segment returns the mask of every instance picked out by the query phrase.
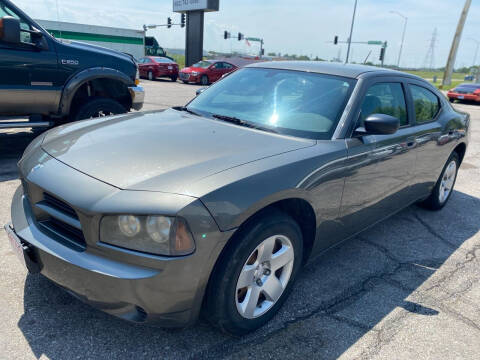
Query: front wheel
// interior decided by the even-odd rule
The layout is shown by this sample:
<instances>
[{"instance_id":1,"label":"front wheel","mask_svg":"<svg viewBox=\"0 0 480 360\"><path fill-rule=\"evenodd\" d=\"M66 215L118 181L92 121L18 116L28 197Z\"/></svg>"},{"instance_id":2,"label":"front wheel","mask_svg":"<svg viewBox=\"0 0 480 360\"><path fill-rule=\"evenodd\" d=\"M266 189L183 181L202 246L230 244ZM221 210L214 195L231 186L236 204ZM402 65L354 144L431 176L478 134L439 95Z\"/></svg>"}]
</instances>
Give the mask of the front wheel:
<instances>
[{"instance_id":1,"label":"front wheel","mask_svg":"<svg viewBox=\"0 0 480 360\"><path fill-rule=\"evenodd\" d=\"M91 99L84 104L80 106L73 117L73 121L81 120L120 114L128 112L122 104L112 99L96 97Z\"/></svg>"},{"instance_id":2,"label":"front wheel","mask_svg":"<svg viewBox=\"0 0 480 360\"><path fill-rule=\"evenodd\" d=\"M200 81L201 85L205 86L209 84L209 79L207 75L202 75L201 79Z\"/></svg>"},{"instance_id":3,"label":"front wheel","mask_svg":"<svg viewBox=\"0 0 480 360\"><path fill-rule=\"evenodd\" d=\"M237 335L241 335L259 328L271 319L280 308L290 292L295 279L301 267L302 262L303 246L302 233L297 223L291 217L276 211L261 217L247 225L228 247L213 271L206 296L205 314L208 320L226 332Z\"/></svg>"},{"instance_id":4,"label":"front wheel","mask_svg":"<svg viewBox=\"0 0 480 360\"><path fill-rule=\"evenodd\" d=\"M445 206L452 194L456 180L457 175L460 162L458 154L455 152L453 152L446 163L438 180L430 195L427 199L419 204L423 207L432 210L439 210Z\"/></svg>"}]
</instances>

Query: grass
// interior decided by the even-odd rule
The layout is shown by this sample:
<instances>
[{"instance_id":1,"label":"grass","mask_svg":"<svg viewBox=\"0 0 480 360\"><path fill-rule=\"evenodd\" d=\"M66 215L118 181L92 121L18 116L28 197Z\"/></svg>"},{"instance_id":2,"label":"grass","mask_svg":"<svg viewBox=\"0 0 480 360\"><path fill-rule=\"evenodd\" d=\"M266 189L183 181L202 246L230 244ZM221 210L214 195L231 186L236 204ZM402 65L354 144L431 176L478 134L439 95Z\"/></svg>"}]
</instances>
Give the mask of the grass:
<instances>
[{"instance_id":1,"label":"grass","mask_svg":"<svg viewBox=\"0 0 480 360\"><path fill-rule=\"evenodd\" d=\"M440 89L447 90L454 88L460 84L465 82L464 77L468 74L462 73L452 73L452 80L451 85L445 86L444 89L441 85L444 73L440 71L426 71L406 70L405 72L416 75L425 79L431 83L435 86ZM438 77L437 78L437 82L433 83L434 76Z\"/></svg>"},{"instance_id":2,"label":"grass","mask_svg":"<svg viewBox=\"0 0 480 360\"><path fill-rule=\"evenodd\" d=\"M168 54L167 52L167 55L174 59L174 61L178 64L180 69L185 67L185 55L173 54Z\"/></svg>"},{"instance_id":3,"label":"grass","mask_svg":"<svg viewBox=\"0 0 480 360\"><path fill-rule=\"evenodd\" d=\"M405 72L419 76L430 81L436 76L438 80L442 80L444 72L438 71L422 71L410 70L406 70ZM459 80L463 81L464 77L468 74L462 73L453 73L452 76L452 80Z\"/></svg>"}]
</instances>

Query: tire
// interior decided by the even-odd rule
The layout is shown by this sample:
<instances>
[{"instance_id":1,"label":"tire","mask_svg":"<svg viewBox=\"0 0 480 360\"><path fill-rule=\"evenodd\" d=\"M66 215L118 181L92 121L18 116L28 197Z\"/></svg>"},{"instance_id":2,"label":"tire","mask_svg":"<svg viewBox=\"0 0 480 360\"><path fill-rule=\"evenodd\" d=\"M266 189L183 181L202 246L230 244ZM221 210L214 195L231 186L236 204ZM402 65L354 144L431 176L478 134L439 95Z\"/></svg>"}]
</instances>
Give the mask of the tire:
<instances>
[{"instance_id":1,"label":"tire","mask_svg":"<svg viewBox=\"0 0 480 360\"><path fill-rule=\"evenodd\" d=\"M452 195L460 163L458 154L454 151L450 156L446 163L438 180L430 195L426 200L422 201L419 205L427 209L432 210L439 210L443 208L446 204Z\"/></svg>"},{"instance_id":2,"label":"tire","mask_svg":"<svg viewBox=\"0 0 480 360\"><path fill-rule=\"evenodd\" d=\"M178 77L176 76L172 76L171 79L172 82L176 82Z\"/></svg>"},{"instance_id":3,"label":"tire","mask_svg":"<svg viewBox=\"0 0 480 360\"><path fill-rule=\"evenodd\" d=\"M278 211L274 211L257 218L246 225L227 247L213 270L206 294L204 313L205 318L223 331L235 335L242 335L252 331L262 326L272 318L280 308L288 296L302 263L303 249L302 233L297 223L290 217ZM274 254L268 251L263 252L261 244L274 249ZM271 260L266 263L259 261L259 256ZM243 272L243 285L240 277ZM278 264L273 266L275 259Z\"/></svg>"},{"instance_id":4,"label":"tire","mask_svg":"<svg viewBox=\"0 0 480 360\"><path fill-rule=\"evenodd\" d=\"M185 84L188 84L188 81L184 80L181 81Z\"/></svg>"},{"instance_id":5,"label":"tire","mask_svg":"<svg viewBox=\"0 0 480 360\"><path fill-rule=\"evenodd\" d=\"M153 72L151 71L149 71L147 75L148 80L153 81L155 80L154 75L153 77Z\"/></svg>"},{"instance_id":6,"label":"tire","mask_svg":"<svg viewBox=\"0 0 480 360\"><path fill-rule=\"evenodd\" d=\"M93 98L78 108L73 118L73 121L107 116L119 114L126 113L127 111L123 105L113 99L96 97L98 98Z\"/></svg>"},{"instance_id":7,"label":"tire","mask_svg":"<svg viewBox=\"0 0 480 360\"><path fill-rule=\"evenodd\" d=\"M208 85L209 83L209 79L207 75L202 75L202 76L200 80L200 84L204 86Z\"/></svg>"},{"instance_id":8,"label":"tire","mask_svg":"<svg viewBox=\"0 0 480 360\"><path fill-rule=\"evenodd\" d=\"M449 98L450 103L454 103L455 101L455 99L453 98Z\"/></svg>"}]
</instances>

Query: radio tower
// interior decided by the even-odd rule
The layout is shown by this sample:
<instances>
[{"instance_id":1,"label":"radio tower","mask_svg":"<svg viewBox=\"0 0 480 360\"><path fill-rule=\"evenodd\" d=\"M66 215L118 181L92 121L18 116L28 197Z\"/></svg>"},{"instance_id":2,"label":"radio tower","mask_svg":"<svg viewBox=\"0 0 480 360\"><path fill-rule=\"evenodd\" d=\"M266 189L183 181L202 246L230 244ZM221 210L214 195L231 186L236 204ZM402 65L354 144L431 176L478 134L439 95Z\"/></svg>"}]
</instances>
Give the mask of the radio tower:
<instances>
[{"instance_id":1,"label":"radio tower","mask_svg":"<svg viewBox=\"0 0 480 360\"><path fill-rule=\"evenodd\" d=\"M430 42L429 48L426 55L424 62L424 66L423 67L430 70L434 69L435 61L435 50L437 39L437 28L435 28L432 35Z\"/></svg>"}]
</instances>

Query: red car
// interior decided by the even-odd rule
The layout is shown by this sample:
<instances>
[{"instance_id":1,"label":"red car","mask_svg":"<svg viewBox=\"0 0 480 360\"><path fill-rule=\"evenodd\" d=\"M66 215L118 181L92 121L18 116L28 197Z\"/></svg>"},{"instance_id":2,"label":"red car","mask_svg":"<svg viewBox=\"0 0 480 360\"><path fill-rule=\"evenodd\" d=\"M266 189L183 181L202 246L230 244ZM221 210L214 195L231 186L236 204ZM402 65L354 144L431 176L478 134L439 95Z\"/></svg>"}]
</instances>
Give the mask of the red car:
<instances>
[{"instance_id":1,"label":"red car","mask_svg":"<svg viewBox=\"0 0 480 360\"><path fill-rule=\"evenodd\" d=\"M453 89L449 90L447 94L448 97L451 103L457 100L461 101L465 100L470 101L480 102L480 84L461 84Z\"/></svg>"},{"instance_id":2,"label":"red car","mask_svg":"<svg viewBox=\"0 0 480 360\"><path fill-rule=\"evenodd\" d=\"M162 57L149 56L139 59L138 64L139 69L140 77L145 78L152 80L163 77L169 78L174 82L178 79L179 68L177 63L172 60L168 58Z\"/></svg>"},{"instance_id":3,"label":"red car","mask_svg":"<svg viewBox=\"0 0 480 360\"><path fill-rule=\"evenodd\" d=\"M199 83L203 85L207 85L216 81L222 77L225 74L235 71L238 67L228 62L221 60L205 60L197 63L189 67L187 67L181 70L179 76L181 80L185 83L193 82L194 83Z\"/></svg>"}]
</instances>

